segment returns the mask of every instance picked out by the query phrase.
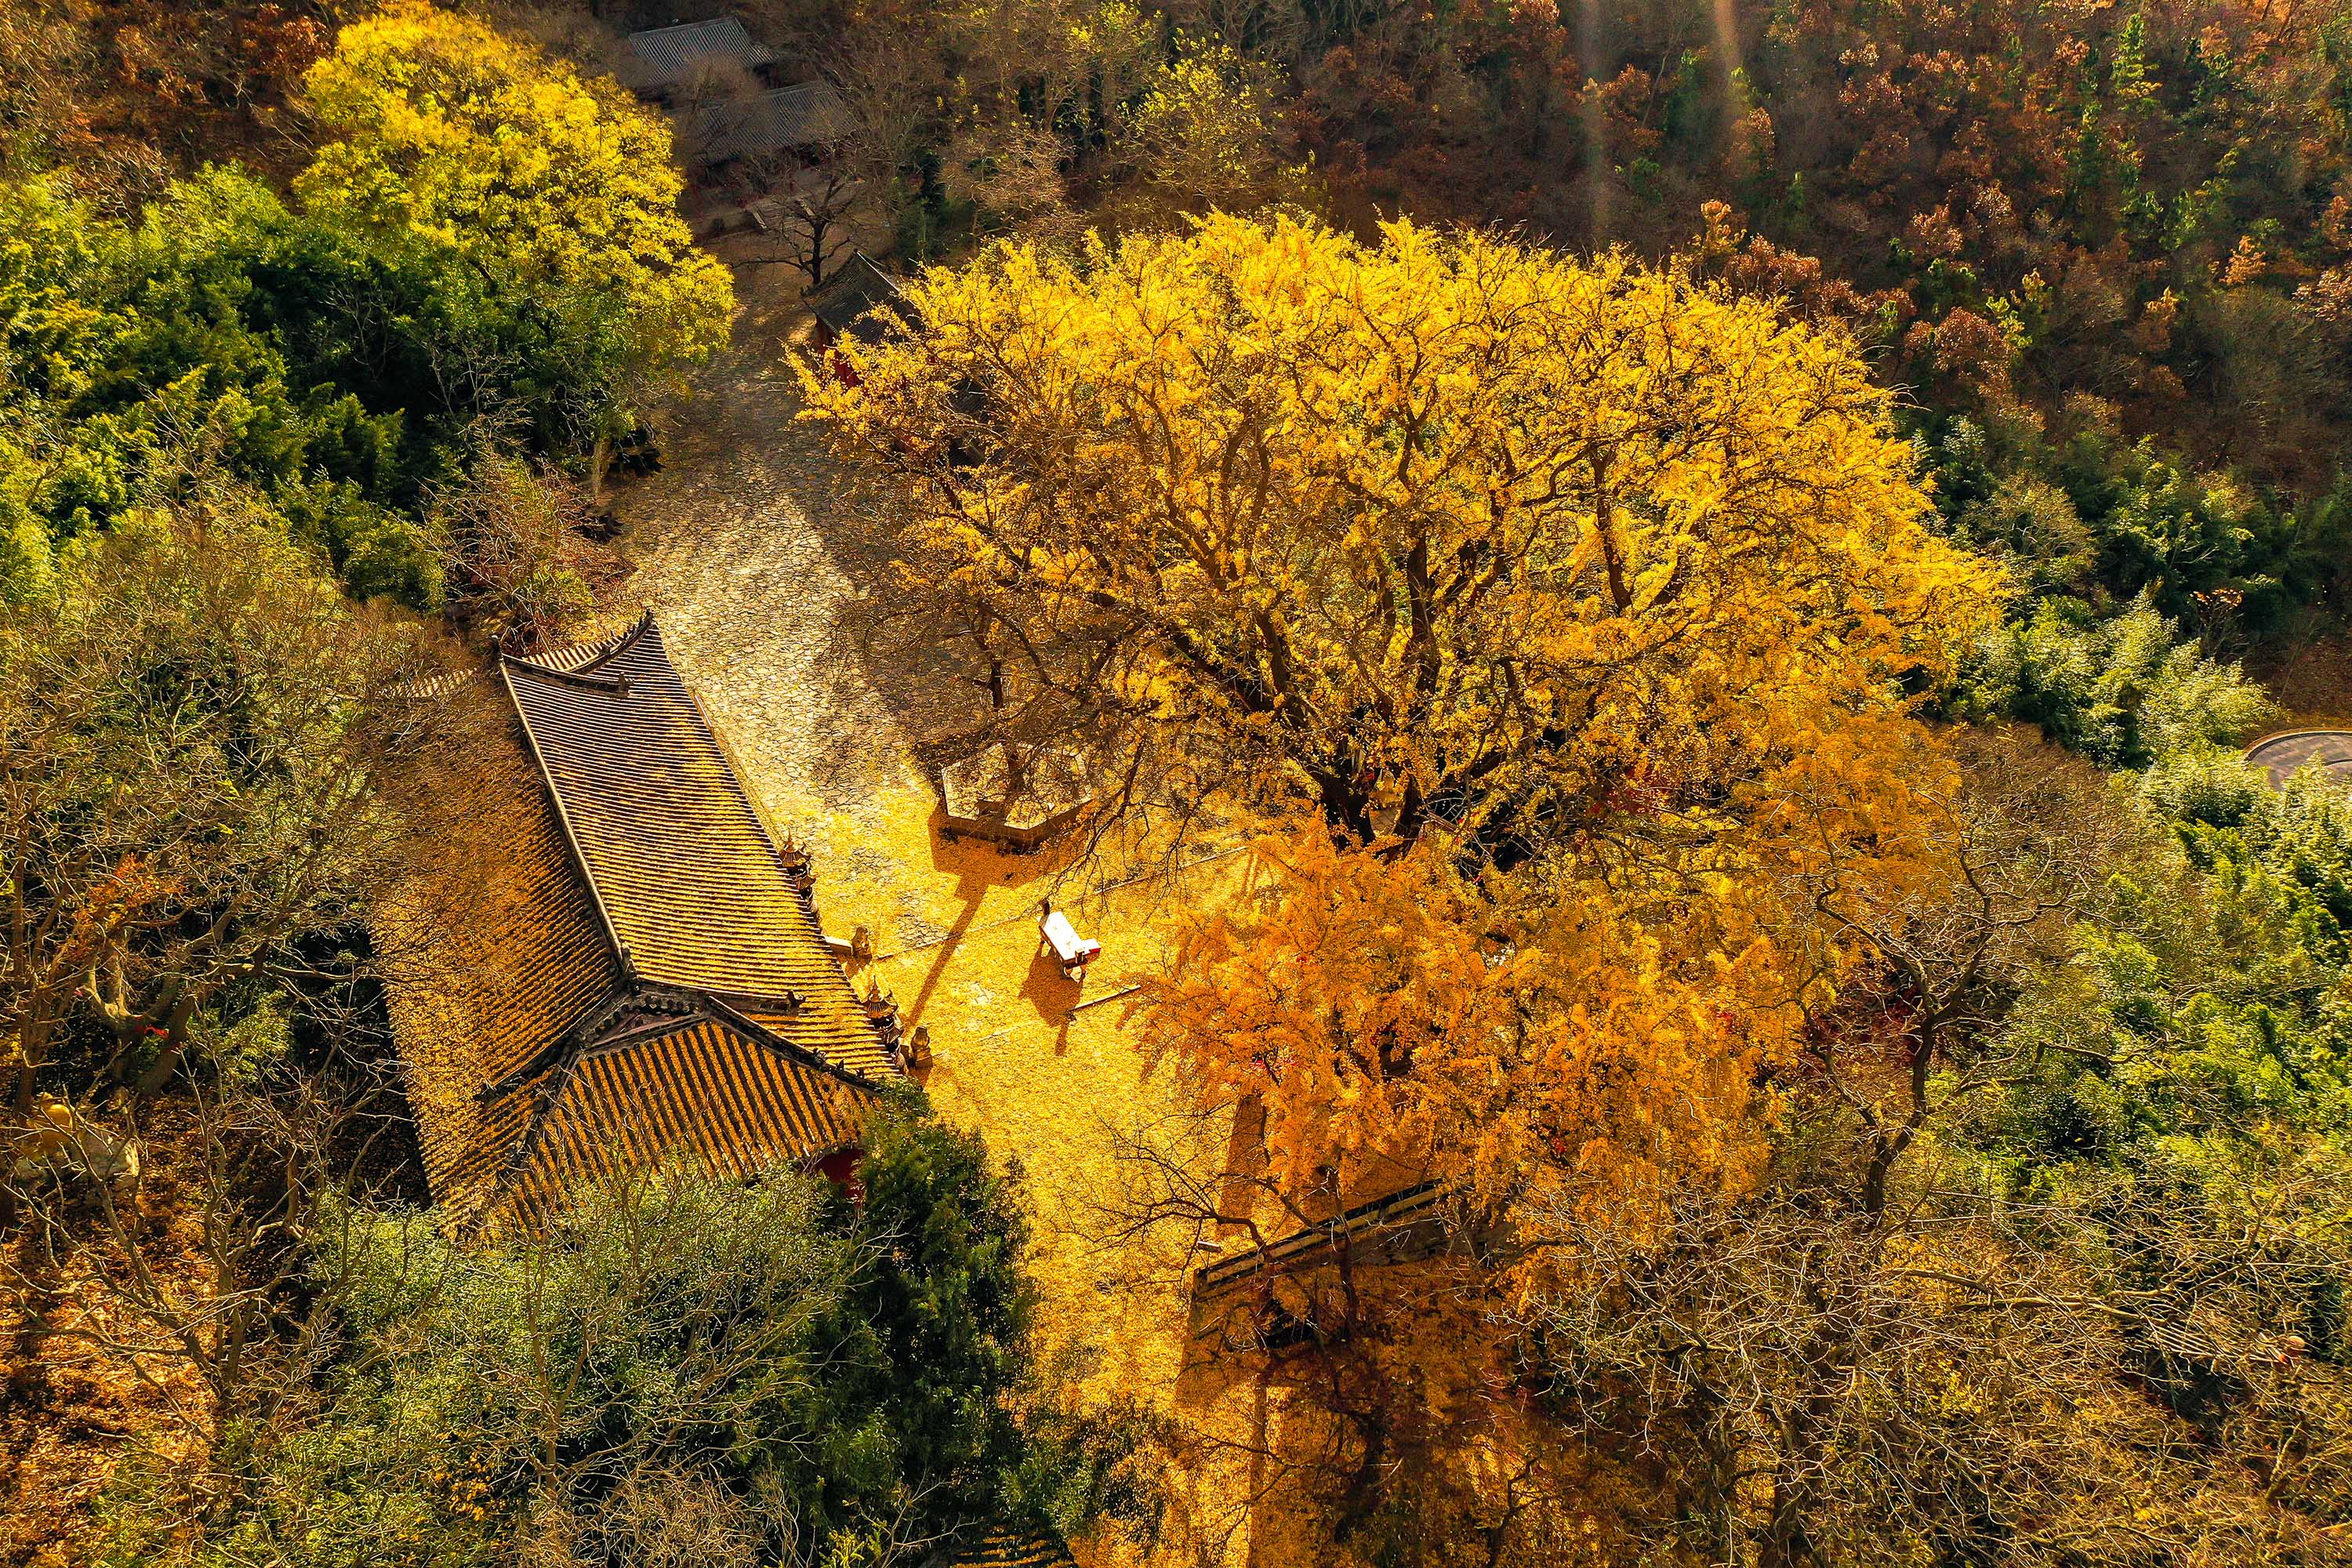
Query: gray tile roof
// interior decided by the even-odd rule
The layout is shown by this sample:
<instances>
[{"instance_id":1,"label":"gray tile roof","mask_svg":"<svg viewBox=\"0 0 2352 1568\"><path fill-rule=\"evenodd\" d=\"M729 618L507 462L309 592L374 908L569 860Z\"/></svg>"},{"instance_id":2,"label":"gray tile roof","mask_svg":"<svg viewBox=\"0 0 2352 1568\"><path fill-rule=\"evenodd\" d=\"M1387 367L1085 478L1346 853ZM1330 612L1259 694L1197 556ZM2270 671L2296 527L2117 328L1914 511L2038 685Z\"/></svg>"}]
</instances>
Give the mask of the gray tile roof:
<instances>
[{"instance_id":1,"label":"gray tile roof","mask_svg":"<svg viewBox=\"0 0 2352 1568\"><path fill-rule=\"evenodd\" d=\"M688 145L704 163L716 164L734 158L770 155L838 140L851 128L847 110L829 82L813 81L706 105L695 113L688 130Z\"/></svg>"},{"instance_id":2,"label":"gray tile roof","mask_svg":"<svg viewBox=\"0 0 2352 1568\"><path fill-rule=\"evenodd\" d=\"M418 800L410 872L377 910L377 934L398 970L389 1000L435 1196L466 1225L509 1215L530 1223L581 1182L688 1152L730 1175L824 1158L856 1142L883 1082L900 1076L887 1039L825 943L818 920L648 616L617 637L499 664L509 710L502 722L478 683L451 691L458 728L443 782Z\"/></svg>"},{"instance_id":3,"label":"gray tile roof","mask_svg":"<svg viewBox=\"0 0 2352 1568\"><path fill-rule=\"evenodd\" d=\"M641 88L657 89L688 83L698 76L734 69L747 72L777 60L774 49L751 38L740 19L729 16L637 32L626 40L637 62L635 74Z\"/></svg>"}]
</instances>

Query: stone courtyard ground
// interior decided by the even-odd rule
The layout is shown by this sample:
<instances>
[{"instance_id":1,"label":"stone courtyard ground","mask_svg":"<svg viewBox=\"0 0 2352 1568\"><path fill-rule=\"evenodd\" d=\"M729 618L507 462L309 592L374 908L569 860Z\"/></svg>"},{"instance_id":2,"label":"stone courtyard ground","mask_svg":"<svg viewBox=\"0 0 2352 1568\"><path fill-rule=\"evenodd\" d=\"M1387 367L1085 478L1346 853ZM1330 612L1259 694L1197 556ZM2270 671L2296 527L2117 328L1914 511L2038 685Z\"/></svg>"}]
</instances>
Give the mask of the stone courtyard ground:
<instances>
[{"instance_id":1,"label":"stone courtyard ground","mask_svg":"<svg viewBox=\"0 0 2352 1568\"><path fill-rule=\"evenodd\" d=\"M936 744L969 715L971 699L939 668L877 668L840 630L859 590L883 581L886 542L866 510L851 501L815 431L793 419L799 402L784 348L796 314L778 269L752 269L733 350L709 367L661 431L664 468L614 493L622 548L634 565L614 619L649 608L772 825L814 847L820 914L831 935L867 927L876 958L850 968L861 991L870 980L896 997L908 1027L927 1026L934 1056L924 1082L940 1113L982 1132L993 1155L1023 1166L1038 1231L1034 1264L1046 1291L1045 1327L1053 1351L1072 1360L1088 1397L1133 1396L1163 1409L1181 1399L1198 1419L1230 1405L1248 1437L1252 1393L1186 1367L1187 1315L1180 1268L1142 1281L1099 1243L1102 1182L1118 1180L1114 1136L1163 1105L1134 1045L1124 1000L1135 975L1158 961L1176 910L1216 896L1244 874L1238 857L1204 858L1175 874L1138 876L1096 865L1081 879L1049 851L1026 857L940 836ZM1082 986L1066 980L1038 945L1038 903L1048 896L1106 950ZM1190 1499L1194 1541L1240 1522L1231 1495ZM1253 1555L1243 1530L1229 1539L1233 1561Z\"/></svg>"}]
</instances>

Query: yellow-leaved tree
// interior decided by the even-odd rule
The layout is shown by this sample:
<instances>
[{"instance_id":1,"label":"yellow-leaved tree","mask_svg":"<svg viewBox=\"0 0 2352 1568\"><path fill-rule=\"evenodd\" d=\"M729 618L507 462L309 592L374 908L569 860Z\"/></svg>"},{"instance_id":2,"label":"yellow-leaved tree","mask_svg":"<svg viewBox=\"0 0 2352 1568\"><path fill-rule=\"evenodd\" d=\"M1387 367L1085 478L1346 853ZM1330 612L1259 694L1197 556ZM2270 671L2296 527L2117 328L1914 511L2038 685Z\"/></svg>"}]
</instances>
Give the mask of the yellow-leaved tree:
<instances>
[{"instance_id":1,"label":"yellow-leaved tree","mask_svg":"<svg viewBox=\"0 0 2352 1568\"><path fill-rule=\"evenodd\" d=\"M1935 535L1911 454L1850 342L1615 254L1585 263L1504 240L1393 224L1366 245L1300 218L1207 217L1179 236L1138 236L1064 256L1014 244L910 285L899 328L803 369L808 409L899 515L898 593L973 648L1008 744L1071 743L1092 752L1104 811L1137 816L1217 802L1260 834L1255 893L1192 918L1171 964L1139 996L1146 1048L1173 1067L1189 1127L1135 1137L1119 1236L1174 1232L1172 1254L1239 1247L1264 1265L1259 1288L1225 1297L1262 1344L1314 1345L1332 1443L1297 1472L1335 1478L1332 1507L1360 1521L1399 1472L1448 1493L1435 1511L1481 1518L1496 1503L1461 1421L1499 1434L1507 1404L1460 1393L1509 1385L1508 1357L1454 1335L1468 1364L1437 1384L1402 1326L1468 1290L1491 1291L1471 1320L1502 1321L1581 1227L1610 1222L1633 1238L1670 1189L1741 1190L1767 1155L1769 1089L1845 987L1879 965L1879 933L1841 909L1921 907L1954 869L1941 837L1957 773L1913 707L1996 608L1996 574ZM1286 1237L1427 1182L1447 1192L1461 1236L1496 1243L1467 1277L1370 1277L1372 1252L1323 1246L1277 1271Z\"/></svg>"},{"instance_id":2,"label":"yellow-leaved tree","mask_svg":"<svg viewBox=\"0 0 2352 1568\"><path fill-rule=\"evenodd\" d=\"M625 402L651 378L725 343L733 300L726 267L696 246L676 206L681 188L667 126L607 79L589 78L482 23L417 0L396 0L339 31L334 48L304 79L310 108L331 135L294 186L305 208L392 265L433 268L450 337L486 357L522 357L588 427L566 433L595 441L629 416ZM436 366L443 382L462 384L488 364Z\"/></svg>"},{"instance_id":3,"label":"yellow-leaved tree","mask_svg":"<svg viewBox=\"0 0 2352 1568\"><path fill-rule=\"evenodd\" d=\"M897 496L903 590L955 610L1023 739L1073 735L1093 749L1110 809L1226 800L1268 818L1303 808L1345 842L1391 848L1381 867L1352 866L1315 846L1276 851L1277 916L1205 928L1159 999L1154 1037L1197 1065L1204 1100L1264 1102L1296 1185L1347 1151L1419 1142L1418 1158L1470 1162L1503 1124L1465 1100L1448 1133L1430 1107L1441 1079L1488 1082L1574 1164L1603 1163L1592 1129L1642 1146L1625 1117L1566 1112L1628 1100L1588 1085L1656 1051L1647 1100L1738 1112L1758 1058L1810 981L1768 961L1821 946L1774 930L1803 858L1875 839L1937 769L1903 693L1931 682L1995 603L1990 570L1933 535L1910 452L1849 342L1615 255L1587 264L1504 241L1395 225L1368 247L1304 219L1208 217L1180 237L1138 237L1064 258L1013 244L909 287L907 330L843 345L830 374L804 366L808 415ZM1344 905L1400 943L1320 933ZM1394 1012L1457 975L1463 994L1414 1020ZM1296 998L1303 1034L1276 1051L1260 1038Z\"/></svg>"},{"instance_id":4,"label":"yellow-leaved tree","mask_svg":"<svg viewBox=\"0 0 2352 1568\"><path fill-rule=\"evenodd\" d=\"M1223 799L1267 819L1303 810L1344 844L1384 847L1369 865L1294 833L1270 857L1275 912L1213 918L1154 994L1153 1038L1193 1064L1204 1104L1265 1106L1270 1150L1294 1194L1369 1152L1464 1168L1517 1168L1531 1137L1575 1168L1654 1165L1659 1139L1705 1146L1794 1026L1807 986L1833 982L1843 948L1787 926L1803 913L1788 890L1820 858L1898 880L1925 873L1872 858L1943 773L1907 703L1993 609L1990 569L1933 535L1910 452L1849 342L1615 255L1587 264L1505 241L1393 225L1368 247L1304 219L1208 217L1180 237L1138 237L1064 258L1014 244L910 286L904 329L803 371L810 417L897 496L902 590L954 610L1021 740L1072 735L1092 749L1112 810Z\"/></svg>"},{"instance_id":5,"label":"yellow-leaved tree","mask_svg":"<svg viewBox=\"0 0 2352 1568\"><path fill-rule=\"evenodd\" d=\"M1207 1221L1245 1225L1259 1241L1280 1237L1349 1204L1435 1178L1480 1215L1508 1221L1532 1208L1640 1223L1641 1199L1688 1180L1738 1188L1766 1152L1758 1090L1837 1000L1841 984L1877 960L1879 934L1822 908L1825 884L1886 904L1939 887L1953 872L1937 844L1955 771L1935 739L1899 713L1857 716L1815 750L1767 765L1753 784L1776 807L1738 818L1695 811L1637 817L1562 841L1512 870L1466 861L1449 830L1367 854L1339 845L1319 826L1262 835L1253 846L1258 893L1185 918L1171 964L1141 983L1142 1042L1153 1057L1175 1061L1190 1111L1213 1120L1239 1110L1258 1129Z\"/></svg>"},{"instance_id":6,"label":"yellow-leaved tree","mask_svg":"<svg viewBox=\"0 0 2352 1568\"><path fill-rule=\"evenodd\" d=\"M832 374L806 369L807 415L904 500L905 589L963 605L1018 674L1019 700L1111 753L1105 776L1133 781L1124 805L1225 789L1265 805L1305 804L1356 839L1412 838L1436 819L1507 858L1592 823L1699 805L1722 811L1761 766L1934 673L1991 603L1986 569L1930 534L1911 456L1849 342L1615 255L1585 264L1510 243L1394 224L1368 247L1299 217L1257 222L1215 216L1179 237L1135 237L1066 258L1013 244L909 287L921 333L843 346Z\"/></svg>"}]
</instances>

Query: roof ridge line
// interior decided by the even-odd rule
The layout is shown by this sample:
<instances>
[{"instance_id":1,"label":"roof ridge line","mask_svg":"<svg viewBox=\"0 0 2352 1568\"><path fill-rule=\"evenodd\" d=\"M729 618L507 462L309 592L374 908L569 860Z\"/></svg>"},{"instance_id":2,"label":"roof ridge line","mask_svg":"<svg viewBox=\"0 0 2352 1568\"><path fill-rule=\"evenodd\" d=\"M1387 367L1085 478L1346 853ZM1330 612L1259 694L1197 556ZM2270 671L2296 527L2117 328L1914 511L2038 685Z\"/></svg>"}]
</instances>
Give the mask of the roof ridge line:
<instances>
[{"instance_id":1,"label":"roof ridge line","mask_svg":"<svg viewBox=\"0 0 2352 1568\"><path fill-rule=\"evenodd\" d=\"M549 1042L507 1073L476 1091L474 1100L485 1105L509 1094L535 1076L598 1051L614 1040L634 1037L657 1026L650 1023L612 1034L599 1033L633 1000L654 1011L670 1006L668 1027L687 1026L698 1016L703 1004L701 993L690 988L667 985L632 974L617 977L603 994L583 1006Z\"/></svg>"},{"instance_id":2,"label":"roof ridge line","mask_svg":"<svg viewBox=\"0 0 2352 1568\"><path fill-rule=\"evenodd\" d=\"M642 612L639 619L629 627L611 638L609 646L591 658L587 662L575 668L572 673L585 674L610 661L625 651L632 647L648 633L656 629L653 610L647 608Z\"/></svg>"},{"instance_id":3,"label":"roof ridge line","mask_svg":"<svg viewBox=\"0 0 2352 1568\"><path fill-rule=\"evenodd\" d=\"M523 1064L474 1096L478 1102L486 1103L512 1092L534 1075L548 1074L553 1081L542 1085L523 1131L518 1135L500 1161L497 1181L468 1223L482 1223L509 1196L514 1180L528 1164L543 1135L545 1123L583 1062L629 1045L661 1038L694 1026L706 1016L697 1009L702 1000L698 993L667 987L690 1004L687 1011L594 1040L582 1036L583 1026L609 1017L623 1003L657 990L625 975L602 997L583 1008L558 1037Z\"/></svg>"},{"instance_id":4,"label":"roof ridge line","mask_svg":"<svg viewBox=\"0 0 2352 1568\"><path fill-rule=\"evenodd\" d=\"M655 626L654 614L649 607L628 627L603 638L568 644L536 656L501 654L501 662L518 665L537 674L559 678L585 677L631 647ZM580 663L559 668L541 660L577 655L585 650L593 650Z\"/></svg>"},{"instance_id":5,"label":"roof ridge line","mask_svg":"<svg viewBox=\"0 0 2352 1568\"><path fill-rule=\"evenodd\" d=\"M598 1053L598 1045L573 1037L582 1025L598 1015L609 1015L614 1005L633 994L642 994L645 989L625 975L614 991L582 1014L543 1054L551 1057L544 1069L551 1080L542 1085L524 1131L517 1137L501 1162L495 1184L474 1215L475 1223L486 1221L511 1194L515 1180L529 1164L537 1149L552 1110L571 1085L582 1063ZM614 1038L660 1037L691 1026L699 1019L690 1011L656 1026L644 1026Z\"/></svg>"},{"instance_id":6,"label":"roof ridge line","mask_svg":"<svg viewBox=\"0 0 2352 1568\"><path fill-rule=\"evenodd\" d=\"M658 1019L578 1043L568 1055L574 1065L594 1059L633 1046L660 1039L693 1027L707 1020L705 1014L690 1011L686 1013Z\"/></svg>"},{"instance_id":7,"label":"roof ridge line","mask_svg":"<svg viewBox=\"0 0 2352 1568\"><path fill-rule=\"evenodd\" d=\"M500 1079L475 1092L475 1100L484 1104L507 1095L540 1073L568 1068L620 1043L688 1027L700 1017L715 1019L795 1060L862 1089L881 1089L887 1084L838 1063L772 1030L726 1000L725 994L707 988L672 985L631 975L623 977L604 994L581 1010L556 1038ZM610 1016L619 1005L632 998L675 999L686 1003L686 1009L665 1019L612 1035L593 1037L583 1032L583 1026ZM750 999L783 1003L784 997L736 994Z\"/></svg>"},{"instance_id":8,"label":"roof ridge line","mask_svg":"<svg viewBox=\"0 0 2352 1568\"><path fill-rule=\"evenodd\" d=\"M546 1049L548 1081L541 1087L526 1126L501 1160L495 1184L467 1224L485 1224L511 1195L515 1180L529 1164L543 1135L550 1116L584 1062L626 1047L667 1037L704 1022L718 1021L766 1050L869 1094L884 1093L889 1086L837 1065L775 1033L703 990L681 987L663 987L694 1003L698 1009L593 1042L572 1037L581 1024L628 994L641 994L645 987L625 981L616 992L585 1011L566 1030L564 1037Z\"/></svg>"},{"instance_id":9,"label":"roof ridge line","mask_svg":"<svg viewBox=\"0 0 2352 1568\"><path fill-rule=\"evenodd\" d=\"M720 1000L715 994L697 989L692 994L717 1017L764 1047L839 1079L852 1087L877 1092L887 1089L888 1084L827 1059L819 1053L792 1041Z\"/></svg>"},{"instance_id":10,"label":"roof ridge line","mask_svg":"<svg viewBox=\"0 0 2352 1568\"><path fill-rule=\"evenodd\" d=\"M586 669L572 670L546 668L503 654L501 658L504 666L523 669L537 678L623 696L629 690L625 677L618 674L608 677L587 673Z\"/></svg>"}]
</instances>

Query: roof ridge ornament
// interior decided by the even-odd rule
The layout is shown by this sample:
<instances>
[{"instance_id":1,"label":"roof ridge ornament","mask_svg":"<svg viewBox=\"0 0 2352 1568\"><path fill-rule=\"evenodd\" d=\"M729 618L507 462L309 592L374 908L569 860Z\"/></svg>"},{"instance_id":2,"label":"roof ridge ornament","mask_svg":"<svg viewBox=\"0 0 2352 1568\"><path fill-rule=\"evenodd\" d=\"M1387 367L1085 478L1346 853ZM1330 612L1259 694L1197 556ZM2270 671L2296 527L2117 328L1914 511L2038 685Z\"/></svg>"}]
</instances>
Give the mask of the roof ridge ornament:
<instances>
[{"instance_id":1,"label":"roof ridge ornament","mask_svg":"<svg viewBox=\"0 0 2352 1568\"><path fill-rule=\"evenodd\" d=\"M893 994L881 991L877 981L869 975L866 993L860 1004L865 1017L879 1037L885 1047L896 1058L900 1047L903 1033L899 1010Z\"/></svg>"},{"instance_id":2,"label":"roof ridge ornament","mask_svg":"<svg viewBox=\"0 0 2352 1568\"><path fill-rule=\"evenodd\" d=\"M627 689L625 676L600 677L593 673L630 648L649 633L658 633L653 611L648 608L626 629L603 639L566 645L538 656L501 655L502 662L520 667L532 674L594 688L609 684L625 696ZM545 662L550 659L578 660L561 664Z\"/></svg>"},{"instance_id":3,"label":"roof ridge ornament","mask_svg":"<svg viewBox=\"0 0 2352 1568\"><path fill-rule=\"evenodd\" d=\"M618 672L608 676L585 673L582 670L552 668L510 656L502 656L513 667L521 668L534 677L583 689L608 692L624 698L629 694L630 687L626 676Z\"/></svg>"},{"instance_id":4,"label":"roof ridge ornament","mask_svg":"<svg viewBox=\"0 0 2352 1568\"><path fill-rule=\"evenodd\" d=\"M775 848L787 883L804 904L814 910L814 889L815 879L812 853L793 835L788 832Z\"/></svg>"}]
</instances>

